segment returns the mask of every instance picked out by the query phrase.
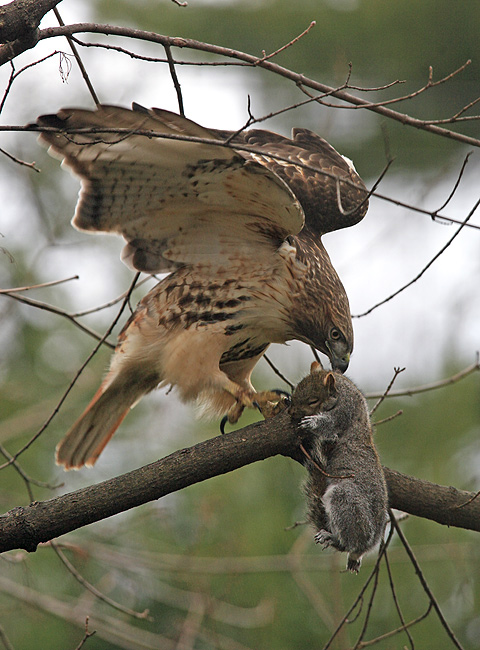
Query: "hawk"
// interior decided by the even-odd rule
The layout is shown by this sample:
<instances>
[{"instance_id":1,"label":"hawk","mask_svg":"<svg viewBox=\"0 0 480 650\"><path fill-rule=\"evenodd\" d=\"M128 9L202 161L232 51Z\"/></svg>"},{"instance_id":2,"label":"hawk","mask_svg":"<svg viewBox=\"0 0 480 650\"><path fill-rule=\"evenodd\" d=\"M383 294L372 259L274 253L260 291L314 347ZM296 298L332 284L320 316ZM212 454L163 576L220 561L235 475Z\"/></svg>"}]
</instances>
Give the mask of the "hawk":
<instances>
[{"instance_id":1,"label":"hawk","mask_svg":"<svg viewBox=\"0 0 480 650\"><path fill-rule=\"evenodd\" d=\"M263 130L249 130L238 133L207 129L182 116L162 109L146 109L133 103L133 110L107 105L98 106L96 110L67 109L37 118L37 127L55 127L42 133L39 140L82 180L73 225L80 231L118 233L127 240L121 257L130 267L149 274L168 273L140 302L122 331L107 374L90 404L57 447L56 461L67 469L93 465L131 407L144 395L159 386L175 385L182 400L197 400L206 412L236 422L246 406L265 409L280 397L272 391L256 392L249 380L253 369L270 344L296 339L307 343L328 356L333 368L345 372L354 341L348 297L321 241L322 234L359 223L367 211L367 190L351 164L317 134L302 128L294 129L291 139Z\"/></svg>"}]
</instances>

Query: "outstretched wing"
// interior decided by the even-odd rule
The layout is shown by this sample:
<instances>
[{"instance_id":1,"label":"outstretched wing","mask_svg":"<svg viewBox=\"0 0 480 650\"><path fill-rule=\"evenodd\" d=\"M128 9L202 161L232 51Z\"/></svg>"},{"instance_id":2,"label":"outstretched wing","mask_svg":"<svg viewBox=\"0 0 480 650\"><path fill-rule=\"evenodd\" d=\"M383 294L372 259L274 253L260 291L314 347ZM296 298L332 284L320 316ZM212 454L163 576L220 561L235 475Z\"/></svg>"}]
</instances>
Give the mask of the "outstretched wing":
<instances>
[{"instance_id":1,"label":"outstretched wing","mask_svg":"<svg viewBox=\"0 0 480 650\"><path fill-rule=\"evenodd\" d=\"M148 110L134 104L133 110L112 106L99 106L96 110L64 109L55 115L45 115L38 118L37 126L61 128L62 132L43 132L39 139L81 179L82 185L73 223L80 230L111 232L122 234L128 242L121 257L136 269L150 273L168 271L184 264L201 263L205 260L231 260L243 254L251 257L275 250L288 235L299 233L304 223L303 209L286 182L263 162L241 154L227 147L178 139L187 136L209 140L218 138L214 133L181 116L159 109ZM158 135L171 136L167 140Z\"/></svg>"},{"instance_id":2,"label":"outstretched wing","mask_svg":"<svg viewBox=\"0 0 480 650\"><path fill-rule=\"evenodd\" d=\"M246 144L260 150L262 154L241 152L244 156L263 164L285 182L294 193L301 204L305 214L305 229L318 236L328 232L355 225L365 216L368 208L368 196L366 188L351 162L339 154L327 141L308 129L294 128L290 139L266 130L250 130L235 136L231 142ZM233 136L231 131L212 131L219 137L225 138Z\"/></svg>"}]
</instances>

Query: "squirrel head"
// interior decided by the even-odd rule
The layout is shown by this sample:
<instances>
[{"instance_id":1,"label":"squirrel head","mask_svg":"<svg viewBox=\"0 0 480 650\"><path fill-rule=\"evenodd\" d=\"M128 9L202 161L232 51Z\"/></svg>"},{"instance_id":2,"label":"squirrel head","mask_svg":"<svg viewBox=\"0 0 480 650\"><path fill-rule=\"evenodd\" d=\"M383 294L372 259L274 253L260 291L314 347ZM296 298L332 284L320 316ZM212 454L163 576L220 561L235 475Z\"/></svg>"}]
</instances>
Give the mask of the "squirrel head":
<instances>
[{"instance_id":1,"label":"squirrel head","mask_svg":"<svg viewBox=\"0 0 480 650\"><path fill-rule=\"evenodd\" d=\"M292 402L289 411L292 418L298 420L307 415L311 415L332 409L335 405L337 401L337 394L335 373L331 371L327 371L322 368L321 364L314 361L311 365L310 374L305 377L297 386L292 396Z\"/></svg>"}]
</instances>

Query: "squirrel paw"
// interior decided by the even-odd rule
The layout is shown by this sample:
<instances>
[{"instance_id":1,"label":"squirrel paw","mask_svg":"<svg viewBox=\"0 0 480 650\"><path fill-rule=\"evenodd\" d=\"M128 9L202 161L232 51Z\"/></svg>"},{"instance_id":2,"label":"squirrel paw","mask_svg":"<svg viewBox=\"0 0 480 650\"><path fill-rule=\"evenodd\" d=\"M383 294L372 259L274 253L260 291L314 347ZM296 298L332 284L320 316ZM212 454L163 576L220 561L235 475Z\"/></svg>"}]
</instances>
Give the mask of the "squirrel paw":
<instances>
[{"instance_id":1,"label":"squirrel paw","mask_svg":"<svg viewBox=\"0 0 480 650\"><path fill-rule=\"evenodd\" d=\"M335 536L331 533L325 529L321 529L314 537L316 543L322 545L323 549L325 549L331 546L335 546L336 540Z\"/></svg>"},{"instance_id":2,"label":"squirrel paw","mask_svg":"<svg viewBox=\"0 0 480 650\"><path fill-rule=\"evenodd\" d=\"M309 431L315 432L318 428L321 420L326 417L322 414L317 414L313 415L309 415L305 416L300 420L299 427L304 430Z\"/></svg>"}]
</instances>

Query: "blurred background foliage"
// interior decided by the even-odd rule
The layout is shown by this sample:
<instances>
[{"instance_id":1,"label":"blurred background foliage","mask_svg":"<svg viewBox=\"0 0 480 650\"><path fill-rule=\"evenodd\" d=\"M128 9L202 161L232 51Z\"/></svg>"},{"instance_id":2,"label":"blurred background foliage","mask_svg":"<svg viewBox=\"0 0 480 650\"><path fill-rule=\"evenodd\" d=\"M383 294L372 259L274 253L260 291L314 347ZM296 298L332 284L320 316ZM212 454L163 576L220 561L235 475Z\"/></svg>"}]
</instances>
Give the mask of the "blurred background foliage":
<instances>
[{"instance_id":1,"label":"blurred background foliage","mask_svg":"<svg viewBox=\"0 0 480 650\"><path fill-rule=\"evenodd\" d=\"M0 625L15 650L77 648L87 614L96 635L87 639L84 648L273 649L321 648L361 589L375 558L366 559L358 578L343 573L344 556L316 548L308 526L290 526L304 519L303 469L284 458L272 458L63 537L66 555L86 579L111 598L138 612L148 609L153 620L135 619L92 597L65 568L51 548L5 554L0 565ZM426 84L430 64L437 80L472 59L472 63L453 80L393 108L430 120L455 113L479 95L479 3L436 0L385 2L374 0L207 2L190 1L187 9L166 1L101 0L74 4L65 1L58 6L66 22L96 21L130 26L222 45L258 55L275 51L316 20L312 33L274 58L275 62L336 87L344 82L352 61L352 85L375 88L399 79L407 81L386 91L359 94L375 101L409 93ZM21 294L75 313L107 302L128 289L132 274L118 262L118 240L86 237L70 228L78 184L37 148L32 137L22 134L6 142L21 159L41 161L39 175L0 156L1 287L25 286L79 273L81 280ZM357 350L352 365L352 375L364 391L383 391L397 362L408 365L397 384L411 386L451 375L473 361L478 344L478 233L463 233L464 249L437 269L429 283L418 283L379 315L356 320ZM1 296L0 443L9 454L21 449L48 418L96 342L64 317ZM111 352L105 347L94 357L46 431L18 460L25 475L58 488L29 484L38 501L110 477L217 433L217 423L195 422L193 409L179 404L174 395L151 395L130 415L94 470L64 475L53 465L53 448L96 389ZM429 393L384 401L375 416L378 421L402 410L404 415L378 427L376 439L384 465L435 482L475 491L479 486L480 381L477 373L460 382ZM384 166L387 148L396 158L387 188L414 203L438 188L447 197L467 148L448 140L404 127L369 113L308 105L269 120L267 127L287 134L293 123L314 129L352 158L369 185ZM375 284L385 276L397 287L439 249L438 227L390 210L373 200L370 215L361 226L331 238L335 261L356 310L391 288ZM480 648L480 560L477 534L410 517L401 525L449 623L465 649ZM179 68L188 114L196 120L196 102L211 114L198 121L228 128L240 127L245 114L247 92L256 117L300 101L303 97L295 87L262 70ZM106 103L128 103L131 99L166 107L164 94L169 72L137 63L134 96L131 69L119 55L87 50L84 57ZM67 85L55 80L53 62L39 91L37 68L14 84L3 118L4 123L23 123L60 106L89 100L74 71ZM399 540L394 537L388 554L396 594L406 621L425 613L428 602ZM400 626L385 565L381 572L366 638L372 638ZM30 501L25 481L13 466L0 471L2 512ZM453 647L433 613L410 630L417 648L432 649ZM271 353L281 370L296 383L307 371L310 356L295 345ZM451 211L459 220L466 217L469 193L478 192L479 155L475 152L461 198ZM367 600L360 615L342 631L332 648L351 648L361 631ZM103 333L119 309L118 304L80 319L89 327ZM257 388L281 384L264 363L256 375ZM411 647L405 633L380 643L381 648ZM478 122L464 122L460 131L478 137ZM209 58L184 50L173 54L185 60ZM152 281L134 291L132 305L152 286ZM232 103L216 93L223 79ZM390 248L375 266L387 236ZM228 113L242 96L242 112ZM31 62L39 56L35 50L24 57ZM255 414L246 415L241 424L255 421Z\"/></svg>"}]
</instances>

